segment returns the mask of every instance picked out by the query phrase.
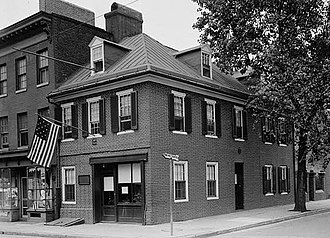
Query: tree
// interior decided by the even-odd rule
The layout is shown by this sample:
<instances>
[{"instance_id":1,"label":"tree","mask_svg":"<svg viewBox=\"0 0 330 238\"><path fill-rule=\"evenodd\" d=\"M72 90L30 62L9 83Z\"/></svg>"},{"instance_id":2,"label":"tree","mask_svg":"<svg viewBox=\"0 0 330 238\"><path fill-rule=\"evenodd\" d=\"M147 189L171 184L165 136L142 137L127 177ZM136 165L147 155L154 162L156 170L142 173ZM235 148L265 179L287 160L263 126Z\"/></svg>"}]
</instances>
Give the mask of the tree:
<instances>
[{"instance_id":1,"label":"tree","mask_svg":"<svg viewBox=\"0 0 330 238\"><path fill-rule=\"evenodd\" d=\"M330 47L328 23L329 19L328 1L320 0L192 0L198 4L201 15L197 20L193 27L201 31L200 43L208 43L214 51L213 56L216 63L224 72L229 73L239 69L242 73L246 73L248 69L253 69L249 76L249 88L252 92L246 105L253 110L254 115L259 116L266 114L276 118L284 114L287 120L294 125L294 135L293 140L295 147L298 166L297 177L297 190L294 211L306 211L305 190L304 178L306 174L306 161L322 160L325 168L329 161L328 155L330 151L329 142L329 126L327 113L330 108Z\"/></svg>"}]
</instances>

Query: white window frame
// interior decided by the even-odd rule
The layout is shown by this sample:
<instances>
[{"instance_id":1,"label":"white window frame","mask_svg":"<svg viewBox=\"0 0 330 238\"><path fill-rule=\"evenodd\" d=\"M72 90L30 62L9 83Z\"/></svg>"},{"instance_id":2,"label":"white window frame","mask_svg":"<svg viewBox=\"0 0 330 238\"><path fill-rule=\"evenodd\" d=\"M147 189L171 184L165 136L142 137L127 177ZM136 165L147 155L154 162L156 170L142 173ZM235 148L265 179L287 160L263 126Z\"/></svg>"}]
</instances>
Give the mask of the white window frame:
<instances>
[{"instance_id":1,"label":"white window frame","mask_svg":"<svg viewBox=\"0 0 330 238\"><path fill-rule=\"evenodd\" d=\"M188 188L188 161L174 161L173 164L174 168L173 169L173 179L174 183L173 185L174 193L173 191L174 201L175 203L186 202L190 201L189 200L188 193L189 195ZM183 165L184 167L184 172L185 190L185 199L175 199L176 186L175 183L176 166L174 165Z\"/></svg>"},{"instance_id":2,"label":"white window frame","mask_svg":"<svg viewBox=\"0 0 330 238\"><path fill-rule=\"evenodd\" d=\"M269 196L274 195L274 188L273 173L275 172L274 170L274 166L272 165L265 165L266 169L266 179L267 181L270 180L270 192L268 192L264 195L266 196Z\"/></svg>"},{"instance_id":3,"label":"white window frame","mask_svg":"<svg viewBox=\"0 0 330 238\"><path fill-rule=\"evenodd\" d=\"M37 82L37 87L41 87L49 84L49 76L50 78L49 71L49 62L48 57L47 59L49 53L48 49L44 49L38 52L38 54L39 54L37 58L38 62L37 61L38 69L38 76L37 81L38 81L41 79L41 71L45 71L47 76L46 81L38 82ZM41 62L45 62L47 63L43 66L41 66Z\"/></svg>"},{"instance_id":4,"label":"white window frame","mask_svg":"<svg viewBox=\"0 0 330 238\"><path fill-rule=\"evenodd\" d=\"M7 70L7 66L6 64L2 64L1 66L0 64L0 83L2 84L2 90L5 91L5 93L0 93L0 97L4 97L8 95L8 79ZM7 90L3 90L5 87L6 89Z\"/></svg>"},{"instance_id":5,"label":"white window frame","mask_svg":"<svg viewBox=\"0 0 330 238\"><path fill-rule=\"evenodd\" d=\"M61 105L62 111L62 122L65 123L65 108L69 108L71 109L71 106L75 104L72 102L70 103L63 104ZM71 137L72 138L65 138L64 134L65 124L63 124L61 134L62 132L62 142L68 141L72 141L75 139ZM69 126L72 126L72 110L69 111L71 111L71 125Z\"/></svg>"},{"instance_id":6,"label":"white window frame","mask_svg":"<svg viewBox=\"0 0 330 238\"><path fill-rule=\"evenodd\" d=\"M8 128L9 130L8 125L9 127L8 122L9 124L8 120L8 116L4 116L6 117L0 117L0 123L2 120L6 121L7 125L6 123L6 130L3 129L5 126L0 125L0 151L9 150L9 135ZM8 148L4 148L2 142L2 140L3 138L7 138L7 142Z\"/></svg>"},{"instance_id":7,"label":"white window frame","mask_svg":"<svg viewBox=\"0 0 330 238\"><path fill-rule=\"evenodd\" d=\"M21 57L23 58L16 59L15 63L16 77L16 93L18 93L25 92L27 89L27 62L27 57ZM25 82L25 87L18 87L18 83L21 84L21 82ZM24 67L20 67L19 64L20 66L19 62L21 62L24 61L25 63ZM24 68L25 73L20 73L20 69L22 68L22 69ZM25 80L18 80L20 79L25 76Z\"/></svg>"},{"instance_id":8,"label":"white window frame","mask_svg":"<svg viewBox=\"0 0 330 238\"><path fill-rule=\"evenodd\" d=\"M94 71L96 70L92 70L92 75L100 73L103 73L105 69L104 51L104 44L102 43L100 44L95 45L90 48L91 62L92 68L95 68L95 62L102 61L102 70L97 72ZM94 59L93 54L93 50L100 47L101 47L102 52L101 53L101 57Z\"/></svg>"},{"instance_id":9,"label":"white window frame","mask_svg":"<svg viewBox=\"0 0 330 238\"><path fill-rule=\"evenodd\" d=\"M178 92L173 90L170 92L174 95L174 99L176 97L178 97L182 98L182 113L183 123L182 121L183 125L183 131L173 130L172 133L177 134L187 135L188 133L184 130L186 130L185 119L185 100L186 94L181 92ZM175 102L173 106L174 108L174 118L175 116Z\"/></svg>"},{"instance_id":10,"label":"white window frame","mask_svg":"<svg viewBox=\"0 0 330 238\"><path fill-rule=\"evenodd\" d=\"M216 105L216 101L214 100L206 99L205 97L204 101L206 102L206 111L207 115L206 116L208 122L209 117L208 119L208 114L207 109L208 105L212 105L213 109L213 117L212 119L214 123L214 128L213 135L208 134L209 132L207 129L207 135L206 133L205 137L214 138L218 138L218 136L216 134L217 127L215 115L216 114L216 110L215 105ZM207 122L206 122L207 124L209 123Z\"/></svg>"},{"instance_id":11,"label":"white window frame","mask_svg":"<svg viewBox=\"0 0 330 238\"><path fill-rule=\"evenodd\" d=\"M281 173L282 174L277 175L280 176L281 180L281 181L285 180L286 185L288 182L287 174L288 168L286 165L282 165L278 167L282 168L280 169ZM281 195L288 194L288 188L289 190L288 186L287 189L286 187L287 191L281 192L279 191ZM280 184L279 188L281 186Z\"/></svg>"},{"instance_id":12,"label":"white window frame","mask_svg":"<svg viewBox=\"0 0 330 238\"><path fill-rule=\"evenodd\" d=\"M205 51L201 51L201 75L205 78L212 79L212 63L211 54ZM204 65L203 62L203 55L207 55L209 59L208 59L210 71L210 75L209 77L204 75L203 72L203 68L204 70L203 65Z\"/></svg>"},{"instance_id":13,"label":"white window frame","mask_svg":"<svg viewBox=\"0 0 330 238\"><path fill-rule=\"evenodd\" d=\"M218 162L206 162L206 193L207 200L210 200L219 199L219 185L218 168ZM216 193L214 197L213 196L211 197L208 196L208 166L215 166L215 175L214 173L216 185L215 188Z\"/></svg>"},{"instance_id":14,"label":"white window frame","mask_svg":"<svg viewBox=\"0 0 330 238\"><path fill-rule=\"evenodd\" d=\"M76 204L77 200L77 192L76 194L77 186L76 170L75 166L66 166L62 167L62 204ZM74 173L74 188L75 200L73 201L65 201L65 172L66 170L70 170L73 169Z\"/></svg>"},{"instance_id":15,"label":"white window frame","mask_svg":"<svg viewBox=\"0 0 330 238\"><path fill-rule=\"evenodd\" d=\"M245 141L244 136L244 128L243 115L243 111L244 111L243 107L235 106L234 105L235 113L236 126L235 131L237 128L237 113L238 111L242 112L240 113L240 117L239 121L240 119L241 129L241 137L235 138L235 141Z\"/></svg>"},{"instance_id":16,"label":"white window frame","mask_svg":"<svg viewBox=\"0 0 330 238\"><path fill-rule=\"evenodd\" d=\"M89 136L86 138L90 138L101 137L103 136L99 133L95 134L92 134L91 130L90 109L90 104L95 102L99 103L99 101L101 98L101 96L96 97L90 98L86 100L87 104L88 104L87 107L88 113L87 111L88 119L88 128ZM99 119L99 126L100 124L100 117ZM99 117L99 112L98 115Z\"/></svg>"},{"instance_id":17,"label":"white window frame","mask_svg":"<svg viewBox=\"0 0 330 238\"><path fill-rule=\"evenodd\" d=\"M118 92L117 91L116 95L118 98L118 118L119 132L117 132L117 135L125 134L129 133L133 133L135 131L131 129L127 130L122 130L121 125L121 109L120 100L122 96L126 96L131 94L133 92L133 88ZM129 120L132 120L132 110L131 111L131 119ZM130 107L132 109L132 106L131 104ZM131 102L132 101L128 102L131 103Z\"/></svg>"}]
</instances>

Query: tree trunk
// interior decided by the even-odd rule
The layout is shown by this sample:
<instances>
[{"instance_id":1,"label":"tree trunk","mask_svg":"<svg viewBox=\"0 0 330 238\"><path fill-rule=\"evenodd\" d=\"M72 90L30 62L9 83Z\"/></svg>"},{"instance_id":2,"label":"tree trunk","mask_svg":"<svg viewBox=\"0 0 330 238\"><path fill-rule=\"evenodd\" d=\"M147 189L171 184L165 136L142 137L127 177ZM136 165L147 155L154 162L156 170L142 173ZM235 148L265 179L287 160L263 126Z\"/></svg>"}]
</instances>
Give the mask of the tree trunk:
<instances>
[{"instance_id":1,"label":"tree trunk","mask_svg":"<svg viewBox=\"0 0 330 238\"><path fill-rule=\"evenodd\" d=\"M298 161L297 182L297 187L295 203L294 211L299 211L303 212L307 211L306 206L306 199L305 190L306 186L305 182L306 172L306 160L307 140L306 135L304 132L304 130L300 130L299 136L298 149Z\"/></svg>"}]
</instances>

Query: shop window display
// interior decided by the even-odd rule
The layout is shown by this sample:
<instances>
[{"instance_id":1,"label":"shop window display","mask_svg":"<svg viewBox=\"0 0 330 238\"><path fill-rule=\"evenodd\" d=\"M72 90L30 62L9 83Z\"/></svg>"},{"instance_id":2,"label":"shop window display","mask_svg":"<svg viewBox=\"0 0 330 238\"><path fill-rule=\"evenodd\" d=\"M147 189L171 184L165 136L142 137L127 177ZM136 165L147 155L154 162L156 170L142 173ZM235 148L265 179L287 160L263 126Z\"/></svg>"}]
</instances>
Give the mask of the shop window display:
<instances>
[{"instance_id":1,"label":"shop window display","mask_svg":"<svg viewBox=\"0 0 330 238\"><path fill-rule=\"evenodd\" d=\"M0 169L0 209L8 209L17 208L18 206L18 186L17 181L16 174L15 170L5 169Z\"/></svg>"}]
</instances>

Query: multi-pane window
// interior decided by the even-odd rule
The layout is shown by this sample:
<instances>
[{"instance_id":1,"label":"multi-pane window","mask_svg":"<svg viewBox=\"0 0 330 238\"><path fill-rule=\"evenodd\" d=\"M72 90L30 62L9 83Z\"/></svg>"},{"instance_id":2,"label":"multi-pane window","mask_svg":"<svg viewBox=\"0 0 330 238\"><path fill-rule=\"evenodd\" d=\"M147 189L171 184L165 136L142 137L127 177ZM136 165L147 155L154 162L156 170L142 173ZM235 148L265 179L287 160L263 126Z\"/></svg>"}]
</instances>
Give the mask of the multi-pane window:
<instances>
[{"instance_id":1,"label":"multi-pane window","mask_svg":"<svg viewBox=\"0 0 330 238\"><path fill-rule=\"evenodd\" d=\"M211 78L211 65L210 54L203 52L202 53L202 75L205 77Z\"/></svg>"},{"instance_id":2,"label":"multi-pane window","mask_svg":"<svg viewBox=\"0 0 330 238\"><path fill-rule=\"evenodd\" d=\"M28 146L28 126L27 113L21 113L17 115L18 131L18 147Z\"/></svg>"},{"instance_id":3,"label":"multi-pane window","mask_svg":"<svg viewBox=\"0 0 330 238\"><path fill-rule=\"evenodd\" d=\"M45 107L45 108L38 109L38 113L39 115L47 118L48 117L50 117L50 111L49 107Z\"/></svg>"},{"instance_id":4,"label":"multi-pane window","mask_svg":"<svg viewBox=\"0 0 330 238\"><path fill-rule=\"evenodd\" d=\"M73 138L72 137L72 107L72 103L68 104L65 104L61 106L62 108L62 120L63 124L62 127L62 131L63 139Z\"/></svg>"},{"instance_id":5,"label":"multi-pane window","mask_svg":"<svg viewBox=\"0 0 330 238\"><path fill-rule=\"evenodd\" d=\"M289 128L285 119L286 118L281 117L279 118L278 119L278 143L281 145L286 145L288 144Z\"/></svg>"},{"instance_id":6,"label":"multi-pane window","mask_svg":"<svg viewBox=\"0 0 330 238\"><path fill-rule=\"evenodd\" d=\"M0 149L7 149L9 148L8 137L8 117L3 117L1 118L0 119Z\"/></svg>"},{"instance_id":7,"label":"multi-pane window","mask_svg":"<svg viewBox=\"0 0 330 238\"><path fill-rule=\"evenodd\" d=\"M216 162L207 162L206 165L206 183L207 191L206 189L207 198L210 199L214 198L218 198L218 163Z\"/></svg>"},{"instance_id":8,"label":"multi-pane window","mask_svg":"<svg viewBox=\"0 0 330 238\"><path fill-rule=\"evenodd\" d=\"M289 168L286 166L279 166L278 169L278 179L279 183L278 185L279 189L279 193L282 194L286 194L290 192L290 177Z\"/></svg>"},{"instance_id":9,"label":"multi-pane window","mask_svg":"<svg viewBox=\"0 0 330 238\"><path fill-rule=\"evenodd\" d=\"M99 102L97 101L93 101L89 103L89 119L90 133L93 134L98 134L99 132L99 126L100 122L99 117Z\"/></svg>"},{"instance_id":10,"label":"multi-pane window","mask_svg":"<svg viewBox=\"0 0 330 238\"><path fill-rule=\"evenodd\" d=\"M131 128L131 95L130 93L126 93L128 94L119 95L119 115L120 127L120 131L124 131L132 129Z\"/></svg>"},{"instance_id":11,"label":"multi-pane window","mask_svg":"<svg viewBox=\"0 0 330 238\"><path fill-rule=\"evenodd\" d=\"M246 140L247 138L247 115L246 111L244 111L242 107L237 107L236 105L233 109L233 136L235 139L242 140Z\"/></svg>"},{"instance_id":12,"label":"multi-pane window","mask_svg":"<svg viewBox=\"0 0 330 238\"><path fill-rule=\"evenodd\" d=\"M26 59L25 57L17 60L16 61L16 89L17 91L21 90L26 89L27 85L27 81L26 68Z\"/></svg>"},{"instance_id":13,"label":"multi-pane window","mask_svg":"<svg viewBox=\"0 0 330 238\"><path fill-rule=\"evenodd\" d=\"M76 195L75 197L76 191L76 186L75 167L63 167L62 170L62 192L63 196L62 198L64 203L75 203L76 199Z\"/></svg>"},{"instance_id":14,"label":"multi-pane window","mask_svg":"<svg viewBox=\"0 0 330 238\"><path fill-rule=\"evenodd\" d=\"M324 177L325 173L323 172L316 174L315 179L316 190L323 190L324 192Z\"/></svg>"},{"instance_id":15,"label":"multi-pane window","mask_svg":"<svg viewBox=\"0 0 330 238\"><path fill-rule=\"evenodd\" d=\"M7 93L7 70L6 65L0 65L0 96L2 95L6 95Z\"/></svg>"},{"instance_id":16,"label":"multi-pane window","mask_svg":"<svg viewBox=\"0 0 330 238\"><path fill-rule=\"evenodd\" d=\"M275 194L276 190L276 184L275 180L276 176L275 169L273 165L265 165L263 168L263 193L266 195L270 195Z\"/></svg>"},{"instance_id":17,"label":"multi-pane window","mask_svg":"<svg viewBox=\"0 0 330 238\"><path fill-rule=\"evenodd\" d=\"M184 97L176 95L174 95L174 111L175 129L177 131L184 131Z\"/></svg>"},{"instance_id":18,"label":"multi-pane window","mask_svg":"<svg viewBox=\"0 0 330 238\"><path fill-rule=\"evenodd\" d=\"M43 84L45 84L49 82L49 78L48 61L48 50L44 50L38 53L39 54L37 58L38 64L38 72L37 83L38 85Z\"/></svg>"},{"instance_id":19,"label":"multi-pane window","mask_svg":"<svg viewBox=\"0 0 330 238\"><path fill-rule=\"evenodd\" d=\"M103 45L102 45L95 47L91 49L92 53L92 62L95 74L96 72L100 72L104 70L103 63Z\"/></svg>"},{"instance_id":20,"label":"multi-pane window","mask_svg":"<svg viewBox=\"0 0 330 238\"><path fill-rule=\"evenodd\" d=\"M275 133L275 124L273 119L269 117L263 117L261 118L262 128L262 141L266 143L274 143L275 141L276 136Z\"/></svg>"},{"instance_id":21,"label":"multi-pane window","mask_svg":"<svg viewBox=\"0 0 330 238\"><path fill-rule=\"evenodd\" d=\"M175 201L188 201L188 162L186 161L180 161L178 162L174 162L174 193Z\"/></svg>"},{"instance_id":22,"label":"multi-pane window","mask_svg":"<svg viewBox=\"0 0 330 238\"><path fill-rule=\"evenodd\" d=\"M90 136L92 137L96 135L99 136L105 134L105 100L100 96L96 97L87 99L85 103L82 104L82 135L84 138ZM77 114L75 106L71 106L71 111L72 129L73 138L77 138ZM74 109L75 112L72 111Z\"/></svg>"},{"instance_id":23,"label":"multi-pane window","mask_svg":"<svg viewBox=\"0 0 330 238\"><path fill-rule=\"evenodd\" d=\"M210 135L216 135L215 126L215 102L211 101L207 101L206 109L207 115L207 134Z\"/></svg>"}]
</instances>

